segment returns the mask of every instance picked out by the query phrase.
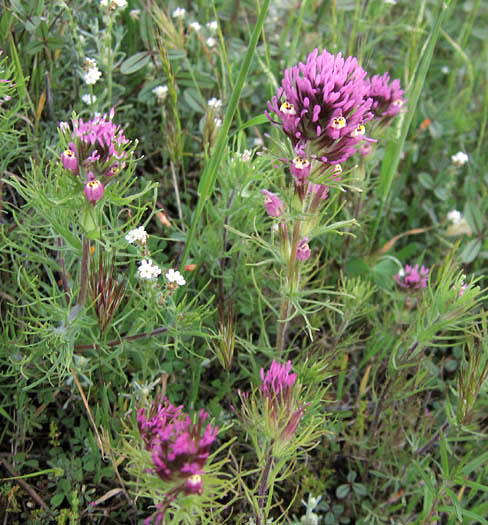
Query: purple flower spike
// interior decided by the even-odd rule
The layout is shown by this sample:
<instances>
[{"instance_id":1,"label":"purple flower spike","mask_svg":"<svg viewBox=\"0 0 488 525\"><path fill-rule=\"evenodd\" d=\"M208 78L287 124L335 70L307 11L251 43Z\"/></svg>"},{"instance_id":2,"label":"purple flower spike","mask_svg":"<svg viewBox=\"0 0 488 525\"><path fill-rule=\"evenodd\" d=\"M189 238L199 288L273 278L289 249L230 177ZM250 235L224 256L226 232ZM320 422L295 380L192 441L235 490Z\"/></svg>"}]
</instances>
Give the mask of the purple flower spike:
<instances>
[{"instance_id":1,"label":"purple flower spike","mask_svg":"<svg viewBox=\"0 0 488 525\"><path fill-rule=\"evenodd\" d=\"M272 193L267 190L261 190L261 192L264 196L264 204L267 212L270 216L275 217L280 217L283 212L283 205L281 201L278 196Z\"/></svg>"},{"instance_id":2,"label":"purple flower spike","mask_svg":"<svg viewBox=\"0 0 488 525\"><path fill-rule=\"evenodd\" d=\"M104 187L102 183L98 180L90 180L85 184L84 191L85 195L88 201L94 204L100 199L101 199L104 193Z\"/></svg>"},{"instance_id":3,"label":"purple flower spike","mask_svg":"<svg viewBox=\"0 0 488 525\"><path fill-rule=\"evenodd\" d=\"M64 168L70 171L74 174L78 174L78 160L75 152L70 149L66 149L61 156L62 164Z\"/></svg>"},{"instance_id":4,"label":"purple flower spike","mask_svg":"<svg viewBox=\"0 0 488 525\"><path fill-rule=\"evenodd\" d=\"M179 489L186 494L202 494L203 490L202 476L210 448L216 437L219 428L208 423L204 429L204 424L209 415L203 410L200 411L197 422L193 423L188 415L182 412L182 406L176 407L165 398L161 404L159 397L153 404L147 417L144 408L139 408L137 418L139 429L147 451L151 452L156 474L164 481L180 483Z\"/></svg>"},{"instance_id":5,"label":"purple flower spike","mask_svg":"<svg viewBox=\"0 0 488 525\"><path fill-rule=\"evenodd\" d=\"M373 115L370 110L373 101L369 97L369 85L366 79L366 72L359 66L356 58L352 57L343 58L341 54L333 55L325 50L320 53L316 48L308 57L306 63L301 63L285 71L281 86L277 94L268 104L269 112L265 113L273 124L280 125L297 152L319 160L327 166L342 163L355 152L355 146L362 140L364 133L364 124L372 119ZM281 122L276 122L269 113L274 113Z\"/></svg>"},{"instance_id":6,"label":"purple flower spike","mask_svg":"<svg viewBox=\"0 0 488 525\"><path fill-rule=\"evenodd\" d=\"M265 374L264 369L260 369L260 376L262 381L261 392L270 420L271 426L275 428L276 437L280 443L285 443L289 442L295 433L299 423L304 413L305 405L297 399L297 385L295 384L297 376L295 373L291 373L292 367L291 360L284 364L278 363L274 359L269 369Z\"/></svg>"},{"instance_id":7,"label":"purple flower spike","mask_svg":"<svg viewBox=\"0 0 488 525\"><path fill-rule=\"evenodd\" d=\"M300 261L304 261L308 259L309 258L311 254L311 250L308 244L308 237L304 237L303 239L299 241L297 246L296 253L296 259Z\"/></svg>"},{"instance_id":8,"label":"purple flower spike","mask_svg":"<svg viewBox=\"0 0 488 525\"><path fill-rule=\"evenodd\" d=\"M420 269L418 263L414 266L406 265L404 271L403 269L394 277L397 284L401 287L407 289L421 289L427 287L429 272L430 270L423 265Z\"/></svg>"},{"instance_id":9,"label":"purple flower spike","mask_svg":"<svg viewBox=\"0 0 488 525\"><path fill-rule=\"evenodd\" d=\"M292 366L291 360L285 364L281 364L273 360L269 370L265 374L264 369L260 369L260 375L262 382L261 390L264 396L271 399L281 395L286 397L288 396L288 392L293 386L296 380L297 375L294 373L290 373Z\"/></svg>"},{"instance_id":10,"label":"purple flower spike","mask_svg":"<svg viewBox=\"0 0 488 525\"><path fill-rule=\"evenodd\" d=\"M388 72L383 75L374 75L369 82L369 96L374 100L371 108L376 118L384 118L388 120L395 116L400 112L406 101L403 98L404 91L400 87L400 79L395 79L390 84L390 78Z\"/></svg>"}]
</instances>

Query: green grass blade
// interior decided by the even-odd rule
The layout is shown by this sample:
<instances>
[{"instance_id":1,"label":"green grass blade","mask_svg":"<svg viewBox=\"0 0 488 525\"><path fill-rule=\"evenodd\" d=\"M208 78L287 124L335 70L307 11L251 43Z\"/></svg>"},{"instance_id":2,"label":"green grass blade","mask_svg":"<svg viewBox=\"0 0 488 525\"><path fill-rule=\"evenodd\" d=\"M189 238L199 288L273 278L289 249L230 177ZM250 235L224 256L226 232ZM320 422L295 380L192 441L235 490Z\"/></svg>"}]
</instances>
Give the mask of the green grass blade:
<instances>
[{"instance_id":1,"label":"green grass blade","mask_svg":"<svg viewBox=\"0 0 488 525\"><path fill-rule=\"evenodd\" d=\"M382 163L379 184L377 189L378 197L381 199L380 206L373 228L371 235L371 243L373 244L380 223L387 204L391 199L392 184L396 174L406 138L415 114L416 110L432 58L435 47L440 34L441 28L447 13L450 1L444 2L440 1L440 12L436 23L433 27L425 43L417 63L411 84L408 90L408 111L404 116L403 122L398 140L390 141L386 146L384 158Z\"/></svg>"},{"instance_id":2,"label":"green grass blade","mask_svg":"<svg viewBox=\"0 0 488 525\"><path fill-rule=\"evenodd\" d=\"M229 131L251 63L264 22L270 0L264 0L257 22L251 37L247 51L245 56L227 108L221 129L213 152L203 172L198 189L199 199L187 237L185 247L181 261L182 268L190 252L193 240L195 236L197 227L200 221L206 202L212 195L217 177L218 168L222 159L229 136Z\"/></svg>"}]
</instances>

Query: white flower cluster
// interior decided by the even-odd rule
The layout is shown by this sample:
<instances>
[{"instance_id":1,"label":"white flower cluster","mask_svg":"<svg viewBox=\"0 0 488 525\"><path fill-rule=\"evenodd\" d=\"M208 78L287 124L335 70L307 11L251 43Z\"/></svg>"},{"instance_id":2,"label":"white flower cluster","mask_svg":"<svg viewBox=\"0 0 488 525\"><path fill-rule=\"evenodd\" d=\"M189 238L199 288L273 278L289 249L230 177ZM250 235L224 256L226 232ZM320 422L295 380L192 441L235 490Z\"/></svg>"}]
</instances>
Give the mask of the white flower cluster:
<instances>
[{"instance_id":1,"label":"white flower cluster","mask_svg":"<svg viewBox=\"0 0 488 525\"><path fill-rule=\"evenodd\" d=\"M101 77L101 73L98 68L95 60L86 57L84 64L84 72L82 76L84 81L88 85L92 85L96 83Z\"/></svg>"},{"instance_id":2,"label":"white flower cluster","mask_svg":"<svg viewBox=\"0 0 488 525\"><path fill-rule=\"evenodd\" d=\"M186 281L179 271L173 269L169 269L165 276L169 283L175 283L180 286L186 285Z\"/></svg>"},{"instance_id":3,"label":"white flower cluster","mask_svg":"<svg viewBox=\"0 0 488 525\"><path fill-rule=\"evenodd\" d=\"M208 101L208 106L213 109L215 110L221 108L222 106L222 101L214 97L209 100Z\"/></svg>"},{"instance_id":4,"label":"white flower cluster","mask_svg":"<svg viewBox=\"0 0 488 525\"><path fill-rule=\"evenodd\" d=\"M156 265L149 259L143 259L140 264L138 268L138 277L142 279L152 279L158 277L161 273L161 269Z\"/></svg>"},{"instance_id":5,"label":"white flower cluster","mask_svg":"<svg viewBox=\"0 0 488 525\"><path fill-rule=\"evenodd\" d=\"M197 22L196 21L190 24L189 25L190 28L197 32L201 29L201 25Z\"/></svg>"},{"instance_id":6,"label":"white flower cluster","mask_svg":"<svg viewBox=\"0 0 488 525\"><path fill-rule=\"evenodd\" d=\"M206 41L208 47L211 48L215 47L217 43L217 40L215 38L211 37L208 37Z\"/></svg>"},{"instance_id":7,"label":"white flower cluster","mask_svg":"<svg viewBox=\"0 0 488 525\"><path fill-rule=\"evenodd\" d=\"M216 33L218 29L218 24L216 20L209 22L206 25L207 29L208 28L211 33Z\"/></svg>"},{"instance_id":8,"label":"white flower cluster","mask_svg":"<svg viewBox=\"0 0 488 525\"><path fill-rule=\"evenodd\" d=\"M95 103L97 99L95 95L85 94L83 94L81 98L84 103L89 105Z\"/></svg>"},{"instance_id":9,"label":"white flower cluster","mask_svg":"<svg viewBox=\"0 0 488 525\"><path fill-rule=\"evenodd\" d=\"M126 241L130 243L131 244L138 242L143 245L147 245L148 235L146 231L145 232L144 226L139 227L128 232L128 233L125 237Z\"/></svg>"},{"instance_id":10,"label":"white flower cluster","mask_svg":"<svg viewBox=\"0 0 488 525\"><path fill-rule=\"evenodd\" d=\"M99 4L103 7L109 7L112 9L118 8L120 9L124 9L128 6L127 0L101 0Z\"/></svg>"},{"instance_id":11,"label":"white flower cluster","mask_svg":"<svg viewBox=\"0 0 488 525\"><path fill-rule=\"evenodd\" d=\"M186 11L184 8L176 8L172 13L172 17L174 18L178 18L182 19L185 17Z\"/></svg>"},{"instance_id":12,"label":"white flower cluster","mask_svg":"<svg viewBox=\"0 0 488 525\"><path fill-rule=\"evenodd\" d=\"M454 155L451 156L451 160L456 167L460 167L467 163L469 159L468 155L465 153L461 151L460 151Z\"/></svg>"},{"instance_id":13,"label":"white flower cluster","mask_svg":"<svg viewBox=\"0 0 488 525\"><path fill-rule=\"evenodd\" d=\"M450 211L447 215L447 219L455 225L458 225L461 221L463 217L461 212L455 209Z\"/></svg>"},{"instance_id":14,"label":"white flower cluster","mask_svg":"<svg viewBox=\"0 0 488 525\"><path fill-rule=\"evenodd\" d=\"M162 103L166 99L168 92L168 86L166 85L159 85L152 89L152 91L156 96L158 100L158 102Z\"/></svg>"}]
</instances>

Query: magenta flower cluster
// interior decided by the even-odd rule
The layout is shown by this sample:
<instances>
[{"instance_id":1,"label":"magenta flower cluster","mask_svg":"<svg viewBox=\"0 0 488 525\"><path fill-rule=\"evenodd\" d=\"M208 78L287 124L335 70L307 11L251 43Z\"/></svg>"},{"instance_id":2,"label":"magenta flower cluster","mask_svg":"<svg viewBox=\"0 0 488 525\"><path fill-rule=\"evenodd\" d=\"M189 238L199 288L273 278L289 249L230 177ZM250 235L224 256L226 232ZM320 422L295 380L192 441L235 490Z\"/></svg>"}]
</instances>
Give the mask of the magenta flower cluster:
<instances>
[{"instance_id":1,"label":"magenta flower cluster","mask_svg":"<svg viewBox=\"0 0 488 525\"><path fill-rule=\"evenodd\" d=\"M399 78L390 82L389 73L383 75L374 75L369 81L369 96L373 101L371 108L375 118L382 118L388 120L397 115L401 110L405 102L403 98L404 91L401 88Z\"/></svg>"},{"instance_id":2,"label":"magenta flower cluster","mask_svg":"<svg viewBox=\"0 0 488 525\"><path fill-rule=\"evenodd\" d=\"M113 123L114 111L113 108L109 115L98 116L86 122L81 119L72 119L72 131L67 123L61 123L60 128L67 138L70 147L62 153L61 160L64 168L74 174L81 177L84 185L84 192L88 201L95 203L103 196L105 186L112 177L125 167L125 160L128 155L126 149L129 142L124 135L123 129Z\"/></svg>"},{"instance_id":3,"label":"magenta flower cluster","mask_svg":"<svg viewBox=\"0 0 488 525\"><path fill-rule=\"evenodd\" d=\"M140 432L146 449L151 452L155 472L163 481L176 483L176 490L189 494L201 494L203 490L203 484L202 475L204 471L204 466L208 458L210 448L216 437L219 428L210 424L203 426L209 415L202 409L198 416L198 421L194 424L188 415L182 412L183 406L175 407L165 397L162 402L158 398L153 404L147 416L144 407L138 410L137 420Z\"/></svg>"},{"instance_id":4,"label":"magenta flower cluster","mask_svg":"<svg viewBox=\"0 0 488 525\"><path fill-rule=\"evenodd\" d=\"M260 389L271 423L270 427L274 427L278 435L274 436L278 441L287 443L292 438L304 413L304 405L296 398L295 385L297 377L296 373L292 373L292 364L290 360L285 364L278 363L274 360L266 373L263 368L259 371L262 382Z\"/></svg>"},{"instance_id":5,"label":"magenta flower cluster","mask_svg":"<svg viewBox=\"0 0 488 525\"><path fill-rule=\"evenodd\" d=\"M429 272L430 270L424 266L419 268L419 264L415 264L414 266L406 265L404 270L402 270L394 277L397 284L401 287L405 289L421 289L427 287Z\"/></svg>"},{"instance_id":6,"label":"magenta flower cluster","mask_svg":"<svg viewBox=\"0 0 488 525\"><path fill-rule=\"evenodd\" d=\"M341 54L334 55L325 50L320 53L316 48L308 57L305 63L301 63L285 71L281 86L276 96L269 101L267 115L271 122L281 127L290 140L298 156L304 159L316 159L325 164L324 168L342 163L355 153L357 144L365 139L365 125L375 117L394 116L399 112L404 102L402 98L403 92L397 79L389 83L389 75L377 76L368 79L366 71L360 67L355 57L343 58ZM271 113L279 117L279 122L275 121Z\"/></svg>"}]
</instances>

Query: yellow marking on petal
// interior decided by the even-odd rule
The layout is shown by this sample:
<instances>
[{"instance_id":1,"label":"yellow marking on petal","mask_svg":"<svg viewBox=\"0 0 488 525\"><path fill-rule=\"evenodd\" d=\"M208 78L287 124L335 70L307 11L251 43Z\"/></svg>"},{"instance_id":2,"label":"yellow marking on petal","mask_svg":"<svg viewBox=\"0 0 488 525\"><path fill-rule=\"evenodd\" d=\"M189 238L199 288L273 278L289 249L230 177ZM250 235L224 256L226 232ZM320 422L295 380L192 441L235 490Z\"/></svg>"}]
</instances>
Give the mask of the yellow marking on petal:
<instances>
[{"instance_id":1,"label":"yellow marking on petal","mask_svg":"<svg viewBox=\"0 0 488 525\"><path fill-rule=\"evenodd\" d=\"M351 136L355 137L362 136L365 134L365 126L361 124L355 128L351 134Z\"/></svg>"},{"instance_id":2,"label":"yellow marking on petal","mask_svg":"<svg viewBox=\"0 0 488 525\"><path fill-rule=\"evenodd\" d=\"M403 101L402 99L398 99L396 100L391 104L394 106L398 107L402 107L404 102Z\"/></svg>"},{"instance_id":3,"label":"yellow marking on petal","mask_svg":"<svg viewBox=\"0 0 488 525\"><path fill-rule=\"evenodd\" d=\"M280 111L288 115L296 115L296 111L293 104L290 103L285 101L281 104Z\"/></svg>"},{"instance_id":4,"label":"yellow marking on petal","mask_svg":"<svg viewBox=\"0 0 488 525\"><path fill-rule=\"evenodd\" d=\"M346 125L346 120L345 118L341 116L341 117L334 118L331 123L331 127L332 127L335 129L341 129L345 127Z\"/></svg>"},{"instance_id":5,"label":"yellow marking on petal","mask_svg":"<svg viewBox=\"0 0 488 525\"><path fill-rule=\"evenodd\" d=\"M305 169L309 167L310 166L310 162L306 159L297 156L292 161L296 169Z\"/></svg>"}]
</instances>

